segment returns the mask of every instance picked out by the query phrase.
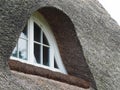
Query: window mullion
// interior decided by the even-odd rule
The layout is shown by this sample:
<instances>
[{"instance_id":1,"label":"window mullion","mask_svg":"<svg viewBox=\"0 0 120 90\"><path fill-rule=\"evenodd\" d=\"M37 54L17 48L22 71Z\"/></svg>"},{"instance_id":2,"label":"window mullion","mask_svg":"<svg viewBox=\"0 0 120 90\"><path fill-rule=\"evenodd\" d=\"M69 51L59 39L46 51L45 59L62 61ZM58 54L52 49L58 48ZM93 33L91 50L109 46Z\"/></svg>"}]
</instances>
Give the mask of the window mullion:
<instances>
[{"instance_id":1,"label":"window mullion","mask_svg":"<svg viewBox=\"0 0 120 90\"><path fill-rule=\"evenodd\" d=\"M33 37L34 31L34 25L32 20L31 18L28 22L28 44L29 42L28 47L28 62L30 63L34 63L34 42L33 44L34 35Z\"/></svg>"},{"instance_id":2,"label":"window mullion","mask_svg":"<svg viewBox=\"0 0 120 90\"><path fill-rule=\"evenodd\" d=\"M50 49L49 53L50 51L49 60L50 58L49 62L50 60L49 64L50 62L50 67L53 68L54 68L54 51L53 47L48 48Z\"/></svg>"},{"instance_id":3,"label":"window mullion","mask_svg":"<svg viewBox=\"0 0 120 90\"><path fill-rule=\"evenodd\" d=\"M43 33L41 29L41 42L42 44L40 45L41 47L41 52L40 50L41 56L41 63L43 66L43 47L42 43L43 45Z\"/></svg>"}]
</instances>

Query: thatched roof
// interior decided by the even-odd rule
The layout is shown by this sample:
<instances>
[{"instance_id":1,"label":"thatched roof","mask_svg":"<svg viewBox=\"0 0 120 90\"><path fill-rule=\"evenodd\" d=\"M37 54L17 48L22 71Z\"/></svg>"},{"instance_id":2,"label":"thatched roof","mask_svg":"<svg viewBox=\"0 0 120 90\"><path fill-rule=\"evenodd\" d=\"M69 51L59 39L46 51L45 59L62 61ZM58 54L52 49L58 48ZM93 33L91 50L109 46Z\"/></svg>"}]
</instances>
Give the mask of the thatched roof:
<instances>
[{"instance_id":1,"label":"thatched roof","mask_svg":"<svg viewBox=\"0 0 120 90\"><path fill-rule=\"evenodd\" d=\"M11 88L8 90L13 90L12 85L16 85L10 82L12 81L11 77L14 78L14 77L10 75L9 69L7 65L7 61L8 61L12 51L15 46L17 40L20 33L23 29L28 19L33 12L38 10L46 18L52 29L56 38L63 62L67 70L68 74L68 75L73 76L91 83L90 84L90 86L96 89L95 81L96 81L97 87L98 89L103 90L116 90L120 88L119 81L120 72L119 74L120 64L119 65L120 60L120 28L116 23L99 3L97 0L16 0L18 1L10 0L1 0L0 3L0 69L1 73L0 74L1 78L0 83L0 89L1 89L5 87L7 89L7 87ZM16 90L23 90L18 86L20 85L17 85Z\"/></svg>"}]
</instances>

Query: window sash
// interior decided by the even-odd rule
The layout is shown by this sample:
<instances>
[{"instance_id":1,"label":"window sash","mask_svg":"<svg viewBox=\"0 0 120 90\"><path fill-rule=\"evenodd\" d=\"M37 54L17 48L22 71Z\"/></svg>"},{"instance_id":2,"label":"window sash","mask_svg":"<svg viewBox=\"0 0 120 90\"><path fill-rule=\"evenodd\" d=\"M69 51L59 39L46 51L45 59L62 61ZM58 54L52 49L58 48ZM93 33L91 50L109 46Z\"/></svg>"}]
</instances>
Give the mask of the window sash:
<instances>
[{"instance_id":1,"label":"window sash","mask_svg":"<svg viewBox=\"0 0 120 90\"><path fill-rule=\"evenodd\" d=\"M22 62L23 62L34 65L35 66L41 67L52 70L52 71L56 71L61 72L66 74L67 73L64 67L59 54L58 54L59 52L57 48L56 43L54 40L54 38L53 36L52 38L53 33L52 35L50 31L45 31L47 30L49 30L44 27L44 23L43 25L40 21L39 23L39 19L33 16L28 20L27 33L27 39L22 37L19 38L29 41L28 42L27 46L28 45L27 51L28 49L28 60L26 60L26 61L19 58L13 57L11 57L11 59L18 60ZM39 44L41 48L41 57L40 61L41 59L40 63L41 62L40 64L36 62L34 54L34 43ZM38 42L34 40L34 23L35 23L42 29L41 32L41 42ZM43 47L45 47L49 48L49 66L43 65ZM48 41L52 42L51 43L50 42L48 46L46 43L43 43L43 32L44 34L48 40ZM54 57L56 60L56 62L58 66L58 68L55 68L54 61ZM51 39L53 38L53 40Z\"/></svg>"}]
</instances>

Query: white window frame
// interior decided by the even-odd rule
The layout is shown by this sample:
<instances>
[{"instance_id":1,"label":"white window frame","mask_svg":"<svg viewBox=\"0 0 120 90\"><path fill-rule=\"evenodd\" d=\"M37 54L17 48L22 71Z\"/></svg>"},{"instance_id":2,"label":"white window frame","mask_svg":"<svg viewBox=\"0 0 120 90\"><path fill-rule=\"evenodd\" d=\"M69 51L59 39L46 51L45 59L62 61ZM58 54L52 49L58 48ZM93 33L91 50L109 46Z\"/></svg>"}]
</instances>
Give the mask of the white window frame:
<instances>
[{"instance_id":1,"label":"white window frame","mask_svg":"<svg viewBox=\"0 0 120 90\"><path fill-rule=\"evenodd\" d=\"M22 59L11 56L10 59L16 60L24 63L31 64L35 66L36 66L48 69L53 71L60 72L66 74L67 74L67 72L65 68L60 55L59 50L57 46L57 45L54 35L51 30L48 24L44 18L39 12L37 12L33 13L33 14L28 21L28 59L26 60L22 60ZM36 63L34 59L34 38L33 40L34 36L33 37L34 33L33 35L34 32L34 22L41 28L45 35L48 40L48 41L50 45L50 61L49 66L44 66L46 65ZM59 69L55 68L54 65L54 56L56 60L56 64L57 63Z\"/></svg>"}]
</instances>

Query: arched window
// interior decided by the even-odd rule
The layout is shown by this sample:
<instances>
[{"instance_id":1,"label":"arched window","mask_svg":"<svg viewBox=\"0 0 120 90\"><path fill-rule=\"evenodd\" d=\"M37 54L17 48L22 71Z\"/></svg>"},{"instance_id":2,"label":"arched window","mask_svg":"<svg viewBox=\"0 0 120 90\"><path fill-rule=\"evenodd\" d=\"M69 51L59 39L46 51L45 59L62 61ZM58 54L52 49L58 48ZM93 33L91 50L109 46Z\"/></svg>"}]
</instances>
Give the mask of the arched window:
<instances>
[{"instance_id":1,"label":"arched window","mask_svg":"<svg viewBox=\"0 0 120 90\"><path fill-rule=\"evenodd\" d=\"M28 22L24 29L21 33L19 37L19 38L18 42L12 53L11 58L11 59L18 60L21 62L34 65L40 67L41 67L55 71L64 73L65 74L67 73L64 66L60 56L56 41L54 36L49 26L46 21L40 13L36 12L29 18Z\"/></svg>"}]
</instances>

